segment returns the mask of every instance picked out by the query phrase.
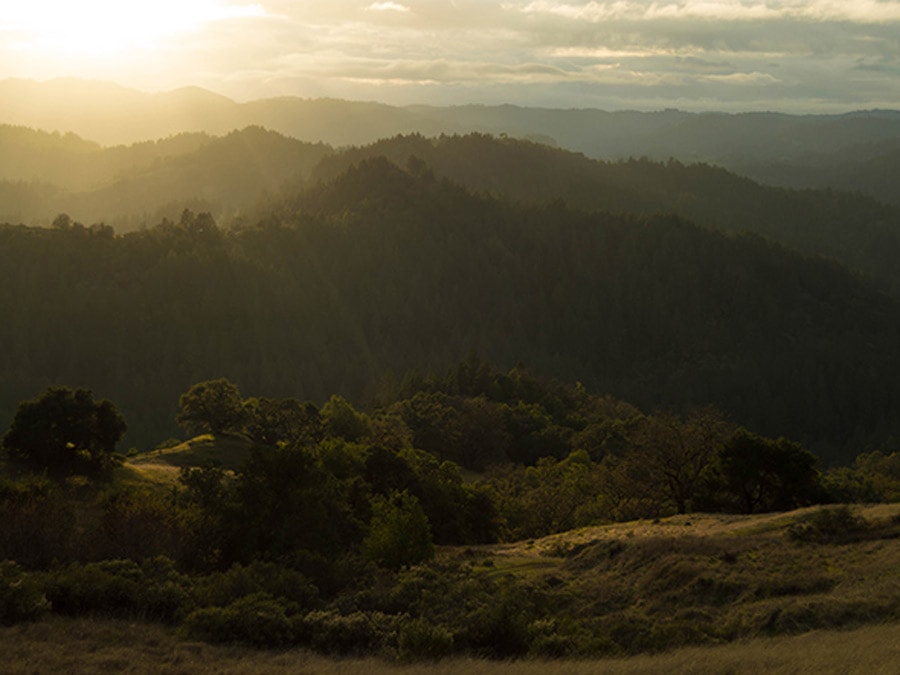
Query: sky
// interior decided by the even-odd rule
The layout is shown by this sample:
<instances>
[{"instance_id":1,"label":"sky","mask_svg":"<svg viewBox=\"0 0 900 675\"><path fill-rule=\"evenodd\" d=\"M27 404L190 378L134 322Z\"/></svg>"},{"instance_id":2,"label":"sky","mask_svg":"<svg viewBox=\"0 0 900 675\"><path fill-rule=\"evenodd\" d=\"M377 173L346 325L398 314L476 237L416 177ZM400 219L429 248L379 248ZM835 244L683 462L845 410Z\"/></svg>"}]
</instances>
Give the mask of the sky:
<instances>
[{"instance_id":1,"label":"sky","mask_svg":"<svg viewBox=\"0 0 900 675\"><path fill-rule=\"evenodd\" d=\"M164 91L183 86L200 86L241 101L283 95L381 101L390 104L512 104L561 108L723 110L772 110L797 113L900 107L900 0L304 0L288 2L283 0L0 0L0 76L44 80L65 76L107 80L146 91Z\"/></svg>"}]
</instances>

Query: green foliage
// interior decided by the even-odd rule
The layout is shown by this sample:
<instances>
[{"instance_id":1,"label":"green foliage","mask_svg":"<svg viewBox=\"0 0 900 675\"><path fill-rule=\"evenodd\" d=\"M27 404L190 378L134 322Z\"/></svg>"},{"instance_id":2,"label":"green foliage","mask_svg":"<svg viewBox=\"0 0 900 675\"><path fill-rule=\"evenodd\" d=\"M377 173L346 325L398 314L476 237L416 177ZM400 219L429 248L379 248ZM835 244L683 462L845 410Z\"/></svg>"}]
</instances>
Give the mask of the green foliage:
<instances>
[{"instance_id":1,"label":"green foliage","mask_svg":"<svg viewBox=\"0 0 900 675\"><path fill-rule=\"evenodd\" d=\"M183 561L195 543L195 534L171 498L157 493L135 489L118 489L98 496L99 518L91 546L93 556L114 559L120 558L140 561L162 555Z\"/></svg>"},{"instance_id":2,"label":"green foliage","mask_svg":"<svg viewBox=\"0 0 900 675\"><path fill-rule=\"evenodd\" d=\"M163 556L145 560L142 565L130 560L112 560L83 564L75 563L48 573L45 583L45 591L55 612L76 615L95 612L144 617L164 621L174 621L184 616L193 606L189 580L175 569L171 561Z\"/></svg>"},{"instance_id":3,"label":"green foliage","mask_svg":"<svg viewBox=\"0 0 900 675\"><path fill-rule=\"evenodd\" d=\"M531 639L529 628L531 608L523 593L515 588L506 588L490 603L483 604L466 617L466 626L460 640L476 653L482 656L507 659L522 656L528 652Z\"/></svg>"},{"instance_id":4,"label":"green foliage","mask_svg":"<svg viewBox=\"0 0 900 675\"><path fill-rule=\"evenodd\" d=\"M214 372L277 398L323 401L336 394L358 406L379 382L401 381L406 373L446 369L476 347L486 361L507 367L521 360L536 371L623 398L646 410L712 403L758 433L796 438L831 462L867 446L879 447L900 428L896 405L900 368L897 303L832 265L801 257L756 238L722 236L675 218L588 214L562 206L513 206L381 161L364 163L329 182L289 198L257 223L227 231L195 213L127 236L111 236L85 228L0 227L0 311L9 326L0 338L0 411L11 417L16 405L50 371L64 382L88 382L112 396L133 423L128 443L143 449L175 433L171 405L188 384ZM571 395L552 390L529 393L528 378L481 372L474 362L424 394L443 394L423 402L415 445L479 470L505 458L531 464L543 453L562 458L572 450L571 433L589 441L593 419L581 428L558 411ZM267 444L282 442L281 421L265 421L251 435ZM671 167L683 180L712 180L707 170ZM485 138L446 142L478 157ZM626 171L660 177L669 169L636 162ZM780 336L782 347L771 349L772 335ZM818 230L826 218L810 219ZM751 215L751 222L775 222ZM534 174L546 183L546 170Z\"/></svg>"},{"instance_id":5,"label":"green foliage","mask_svg":"<svg viewBox=\"0 0 900 675\"><path fill-rule=\"evenodd\" d=\"M57 387L50 389L40 397L20 404L9 430L3 438L3 446L11 458L21 462L30 468L57 476L80 474L99 476L113 467L117 461L114 455L116 445L126 431L125 420L112 403L106 400L95 401L92 391Z\"/></svg>"},{"instance_id":6,"label":"green foliage","mask_svg":"<svg viewBox=\"0 0 900 675\"><path fill-rule=\"evenodd\" d=\"M712 408L694 410L683 420L672 414L663 413L639 419L629 438L633 446L627 456L629 461L638 465L652 491L675 508L677 513L684 513L688 511L701 488L704 477L709 474L714 461L729 436L729 426L718 411Z\"/></svg>"},{"instance_id":7,"label":"green foliage","mask_svg":"<svg viewBox=\"0 0 900 675\"><path fill-rule=\"evenodd\" d=\"M262 397L249 399L243 402L245 415L244 431L252 441L274 447L291 444L307 445L322 439L321 421L318 409L310 402L303 403L295 399L286 399L280 400Z\"/></svg>"},{"instance_id":8,"label":"green foliage","mask_svg":"<svg viewBox=\"0 0 900 675\"><path fill-rule=\"evenodd\" d=\"M0 529L0 559L14 560L28 568L44 568L56 561L69 559L76 548L75 516L59 485L43 476L27 476L16 480L0 479L0 517L3 523Z\"/></svg>"},{"instance_id":9,"label":"green foliage","mask_svg":"<svg viewBox=\"0 0 900 675\"><path fill-rule=\"evenodd\" d=\"M322 407L320 413L325 434L352 442L360 441L370 432L371 428L367 416L356 411L351 404L342 397L333 394Z\"/></svg>"},{"instance_id":10,"label":"green foliage","mask_svg":"<svg viewBox=\"0 0 900 675\"><path fill-rule=\"evenodd\" d=\"M216 643L241 643L263 648L276 648L291 644L294 638L293 628L284 606L280 601L265 593L257 593L239 599L225 607L208 607L195 610L185 618L182 627L183 634L190 638Z\"/></svg>"},{"instance_id":11,"label":"green foliage","mask_svg":"<svg viewBox=\"0 0 900 675\"><path fill-rule=\"evenodd\" d=\"M216 435L238 432L243 426L245 413L238 386L224 378L196 383L179 398L179 411L175 419L190 433L202 433L208 431Z\"/></svg>"},{"instance_id":12,"label":"green foliage","mask_svg":"<svg viewBox=\"0 0 900 675\"><path fill-rule=\"evenodd\" d=\"M417 498L405 490L401 492L393 492L386 498L377 495L372 504L372 518L367 536L363 543L363 549L372 560L383 567L396 568L415 564L431 559L435 553L429 522Z\"/></svg>"},{"instance_id":13,"label":"green foliage","mask_svg":"<svg viewBox=\"0 0 900 675\"><path fill-rule=\"evenodd\" d=\"M449 656L453 653L454 639L452 632L443 626L433 624L426 619L418 618L403 623L398 634L397 642L398 658L403 661L435 661Z\"/></svg>"},{"instance_id":14,"label":"green foliage","mask_svg":"<svg viewBox=\"0 0 900 675\"><path fill-rule=\"evenodd\" d=\"M830 543L840 544L858 540L867 532L869 526L865 519L853 513L848 505L821 508L815 511L808 517L790 527L787 534L792 539L803 542Z\"/></svg>"},{"instance_id":15,"label":"green foliage","mask_svg":"<svg viewBox=\"0 0 900 675\"><path fill-rule=\"evenodd\" d=\"M299 644L310 646L318 651L331 654L350 654L377 653L382 647L396 640L396 618L376 612L365 612L357 611L344 614L333 610L310 612L304 615L296 615L292 621L295 637Z\"/></svg>"},{"instance_id":16,"label":"green foliage","mask_svg":"<svg viewBox=\"0 0 900 675\"><path fill-rule=\"evenodd\" d=\"M50 609L50 604L37 583L23 571L12 560L0 561L0 625L6 625L38 619L48 613Z\"/></svg>"},{"instance_id":17,"label":"green foliage","mask_svg":"<svg viewBox=\"0 0 900 675\"><path fill-rule=\"evenodd\" d=\"M335 555L356 545L362 538L362 526L347 496L348 487L323 467L314 449L298 447L279 449L257 448L237 477L229 496L226 515L221 522L223 530L223 554L226 560L246 562L261 556L278 559L305 552L317 555Z\"/></svg>"},{"instance_id":18,"label":"green foliage","mask_svg":"<svg viewBox=\"0 0 900 675\"><path fill-rule=\"evenodd\" d=\"M286 608L297 611L315 604L318 597L318 590L305 575L294 569L273 563L256 560L247 565L236 564L224 571L209 573L197 579L194 585L194 592L198 605L224 607L246 596L262 594L277 598L284 603Z\"/></svg>"},{"instance_id":19,"label":"green foliage","mask_svg":"<svg viewBox=\"0 0 900 675\"><path fill-rule=\"evenodd\" d=\"M832 468L824 476L825 489L835 502L900 502L900 452L895 451L888 454L880 450L858 455L852 467L845 466Z\"/></svg>"},{"instance_id":20,"label":"green foliage","mask_svg":"<svg viewBox=\"0 0 900 675\"><path fill-rule=\"evenodd\" d=\"M738 501L741 509L746 513L785 510L810 503L821 495L820 479L815 467L816 457L796 443L780 438L776 440L763 438L743 429L738 429L722 449L720 457L720 469L724 483Z\"/></svg>"}]
</instances>

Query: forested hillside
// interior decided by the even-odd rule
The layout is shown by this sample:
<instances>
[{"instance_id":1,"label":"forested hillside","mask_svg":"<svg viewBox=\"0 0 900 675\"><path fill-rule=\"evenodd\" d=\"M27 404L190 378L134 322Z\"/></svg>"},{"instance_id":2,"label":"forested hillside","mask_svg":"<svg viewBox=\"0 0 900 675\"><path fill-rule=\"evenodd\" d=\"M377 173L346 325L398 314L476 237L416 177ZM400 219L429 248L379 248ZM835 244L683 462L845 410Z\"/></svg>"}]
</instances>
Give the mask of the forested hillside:
<instances>
[{"instance_id":1,"label":"forested hillside","mask_svg":"<svg viewBox=\"0 0 900 675\"><path fill-rule=\"evenodd\" d=\"M325 157L314 173L317 178L331 178L364 158L385 156L401 166L411 157L421 158L440 177L445 177L475 190L534 205L558 200L578 209L646 214L675 213L701 225L728 232L757 234L806 254L830 258L853 271L863 273L894 293L900 293L900 272L894 262L900 255L900 210L859 195L828 190L790 190L764 186L708 164L685 165L674 160L663 163L642 159L604 162L537 143L474 134L430 139L420 136L394 137L365 147L350 149Z\"/></svg>"},{"instance_id":2,"label":"forested hillside","mask_svg":"<svg viewBox=\"0 0 900 675\"><path fill-rule=\"evenodd\" d=\"M54 383L88 387L117 403L129 423L129 442L146 448L172 434L177 396L194 382L225 375L250 395L322 399L335 392L358 402L410 372L445 368L473 351L503 369L522 362L534 371L610 393L646 409L717 404L730 419L764 434L800 439L829 460L846 459L900 431L900 306L834 265L804 258L754 237L731 237L711 232L674 216L642 217L577 212L562 205L516 207L436 178L425 164L413 161L407 170L378 158L364 162L328 182L297 193L256 224L225 232L208 216L189 213L145 231L118 236L108 227L85 227L61 217L50 230L9 225L0 230L0 312L6 318L0 336L3 418L9 420L16 404Z\"/></svg>"},{"instance_id":3,"label":"forested hillside","mask_svg":"<svg viewBox=\"0 0 900 675\"><path fill-rule=\"evenodd\" d=\"M264 219L280 195L294 193L308 182L333 179L363 159L384 156L403 167L412 156L426 163L439 179L445 177L472 190L531 205L560 201L577 209L645 214L674 213L703 226L728 232L755 233L806 254L828 257L855 272L863 273L894 294L900 293L900 273L894 262L900 254L900 210L861 196L828 190L796 191L767 187L707 164L660 163L644 159L606 162L532 142L476 134L427 138L419 135L397 136L367 146L336 151L328 145L303 143L254 126L217 138L194 133L130 146L101 148L79 138L0 126L0 221L48 224L60 213L69 213L88 224L105 222L121 232L154 225L164 218L176 220L185 208L212 213L222 226Z\"/></svg>"},{"instance_id":4,"label":"forested hillside","mask_svg":"<svg viewBox=\"0 0 900 675\"><path fill-rule=\"evenodd\" d=\"M0 124L25 125L77 134L106 145L127 144L192 132L222 135L247 126L261 126L303 141L341 146L366 144L398 134L420 133L425 135L483 133L538 140L596 158L614 160L644 156L661 162L674 158L684 163L707 162L776 185L857 190L883 201L896 201L896 189L879 178L878 169L894 162L887 151L900 140L900 113L894 110L867 110L829 115L791 115L775 113L693 113L672 109L646 112L474 105L399 107L370 102L290 97L263 99L241 103L196 87L150 94L102 82L66 79L43 82L9 79L0 81ZM872 181L859 181L860 174L874 177ZM846 170L855 163L860 171Z\"/></svg>"},{"instance_id":5,"label":"forested hillside","mask_svg":"<svg viewBox=\"0 0 900 675\"><path fill-rule=\"evenodd\" d=\"M894 205L900 204L900 193L897 189L896 177L900 168L900 143L895 138L885 142L869 144L856 148L851 152L840 153L835 156L824 156L816 155L768 163L750 162L732 168L738 172L762 183L795 188L821 188L829 186L839 186L844 190L857 192Z\"/></svg>"},{"instance_id":6,"label":"forested hillside","mask_svg":"<svg viewBox=\"0 0 900 675\"><path fill-rule=\"evenodd\" d=\"M216 138L198 132L127 146L103 148L74 137L0 125L0 218L13 222L48 223L61 212L73 213L88 223L106 222L123 231L154 224L164 217L175 218L186 208L208 211L229 222L252 209L265 194L278 191L287 181L296 181L307 174L320 159L333 151L327 145L304 143L254 126Z\"/></svg>"}]
</instances>

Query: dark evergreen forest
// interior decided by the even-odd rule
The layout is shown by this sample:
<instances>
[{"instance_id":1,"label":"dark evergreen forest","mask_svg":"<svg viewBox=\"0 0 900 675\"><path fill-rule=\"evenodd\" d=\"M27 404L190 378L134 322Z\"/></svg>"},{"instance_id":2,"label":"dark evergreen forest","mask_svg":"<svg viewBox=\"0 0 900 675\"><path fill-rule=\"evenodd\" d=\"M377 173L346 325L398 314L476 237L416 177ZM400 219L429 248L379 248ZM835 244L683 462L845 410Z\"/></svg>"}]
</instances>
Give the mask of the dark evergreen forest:
<instances>
[{"instance_id":1,"label":"dark evergreen forest","mask_svg":"<svg viewBox=\"0 0 900 675\"><path fill-rule=\"evenodd\" d=\"M890 296L831 262L807 258L756 236L719 234L674 215L627 215L574 210L560 201L529 205L481 194L437 176L423 160L411 159L402 166L375 157L334 172L334 177L271 200L264 214L240 226L222 228L208 214L187 212L177 221L121 235L102 225L85 226L63 215L48 229L5 224L0 230L0 357L2 418L10 420L17 404L52 385L86 386L116 403L129 423L127 443L145 449L176 433L173 420L178 395L195 382L225 376L253 396L294 397L320 403L335 392L364 407L390 396L409 374L443 369L473 353L504 370L521 363L532 371L614 395L647 410L715 405L731 420L763 434L797 439L828 461L848 461L862 450L884 446L900 429L900 306Z\"/></svg>"}]
</instances>

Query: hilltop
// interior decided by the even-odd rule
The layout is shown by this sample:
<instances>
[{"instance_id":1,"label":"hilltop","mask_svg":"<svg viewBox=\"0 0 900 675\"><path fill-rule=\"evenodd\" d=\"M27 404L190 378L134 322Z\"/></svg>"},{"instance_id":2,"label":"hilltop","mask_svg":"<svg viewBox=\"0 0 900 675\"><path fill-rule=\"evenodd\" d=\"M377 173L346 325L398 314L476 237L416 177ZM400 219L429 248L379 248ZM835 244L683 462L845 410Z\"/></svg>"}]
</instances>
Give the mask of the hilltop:
<instances>
[{"instance_id":1,"label":"hilltop","mask_svg":"<svg viewBox=\"0 0 900 675\"><path fill-rule=\"evenodd\" d=\"M43 82L9 79L0 82L0 97L5 103L0 122L74 133L107 145L126 144L189 132L202 132L218 135L255 124L307 142L342 146L366 144L398 134L420 133L428 136L477 132L539 140L597 158L614 159L645 156L657 160L677 159L683 162L709 162L774 184L857 189L871 196L896 203L896 191L890 183L859 181L858 174L877 176L879 167L896 166L896 150L900 132L900 112L887 110L856 111L838 115L816 115L693 113L671 110L651 112L537 108L510 106L420 106L398 107L370 102L285 97L240 103L196 87L149 94L102 82L66 79Z\"/></svg>"}]
</instances>

